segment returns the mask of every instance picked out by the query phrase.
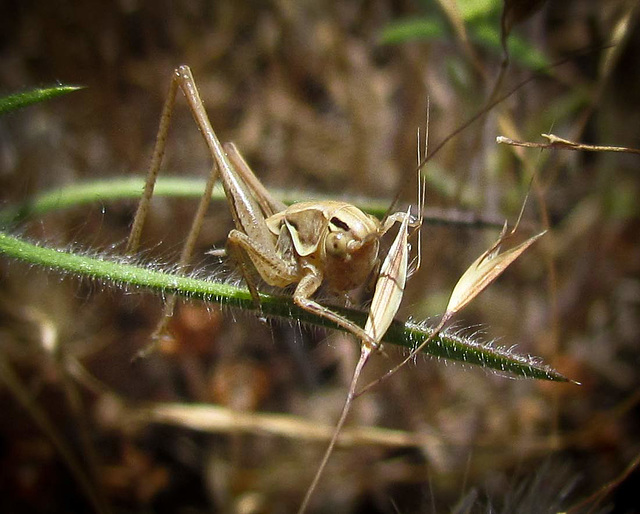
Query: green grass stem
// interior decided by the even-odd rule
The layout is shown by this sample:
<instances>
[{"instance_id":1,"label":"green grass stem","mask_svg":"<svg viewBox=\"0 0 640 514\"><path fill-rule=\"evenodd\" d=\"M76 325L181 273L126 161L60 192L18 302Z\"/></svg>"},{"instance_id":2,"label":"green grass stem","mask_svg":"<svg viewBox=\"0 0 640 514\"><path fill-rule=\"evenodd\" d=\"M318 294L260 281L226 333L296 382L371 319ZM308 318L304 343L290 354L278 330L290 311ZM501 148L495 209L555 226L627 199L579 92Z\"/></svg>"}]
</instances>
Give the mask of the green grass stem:
<instances>
[{"instance_id":1,"label":"green grass stem","mask_svg":"<svg viewBox=\"0 0 640 514\"><path fill-rule=\"evenodd\" d=\"M129 262L123 258L119 259L84 255L34 244L0 231L0 252L11 258L60 273L97 280L133 289L140 288L164 294L175 294L191 299L201 300L250 311L256 310L248 290L225 283L184 276ZM462 335L442 333L425 347L425 353L437 357L479 366L517 377L566 382L567 378L532 358L520 356L502 348L482 344ZM281 318L322 327L341 329L326 319L312 314L294 304L290 296L261 294L261 315L271 318ZM394 321L384 339L386 343L412 348L428 337L433 328ZM335 311L363 327L368 313L351 309L332 307Z\"/></svg>"}]
</instances>

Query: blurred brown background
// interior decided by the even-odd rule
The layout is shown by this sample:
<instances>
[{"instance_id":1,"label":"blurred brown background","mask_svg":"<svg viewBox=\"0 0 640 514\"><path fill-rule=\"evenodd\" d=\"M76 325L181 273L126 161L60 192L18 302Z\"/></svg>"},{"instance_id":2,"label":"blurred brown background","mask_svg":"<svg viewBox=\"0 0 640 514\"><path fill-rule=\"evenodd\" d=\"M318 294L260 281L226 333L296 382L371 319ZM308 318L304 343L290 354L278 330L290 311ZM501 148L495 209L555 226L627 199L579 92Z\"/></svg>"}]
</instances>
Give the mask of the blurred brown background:
<instances>
[{"instance_id":1,"label":"blurred brown background","mask_svg":"<svg viewBox=\"0 0 640 514\"><path fill-rule=\"evenodd\" d=\"M442 149L428 167L428 205L442 215L515 221L534 169L538 178L525 213L526 231L550 226L550 233L465 312L456 327L540 358L583 386L506 379L483 371L423 358L357 402L348 424L398 429L420 438L421 444L400 448L385 444L351 446L336 450L312 503L313 512L549 512L574 506L577 512L636 512L637 470L622 476L640 453L638 400L640 268L638 155L519 150L494 144L497 134L537 141L548 132L587 143L640 147L639 48L637 1L571 0L536 4L529 14L516 2L513 13L524 18L513 30L525 47L513 52L500 92L532 76L536 77ZM462 2L456 15L450 1L154 2L123 0L116 2L2 2L0 21L0 89L3 94L57 82L87 86L81 91L0 118L0 201L4 207L43 191L84 180L143 174L151 155L160 112L173 68L190 64L218 136L235 142L268 187L350 199L362 196L412 202L417 128L424 125L427 96L430 100L430 142L432 148L485 104L500 71L500 1ZM306 441L305 422L332 425L341 408L359 349L346 336L277 323L269 327L249 315L195 303L183 304L175 320L176 345L133 367L129 359L145 344L160 315L163 300L150 294L69 278L0 259L0 347L4 369L17 373L35 411L45 414L74 454L104 511L125 512L292 512L298 506L327 442ZM59 453L9 389L0 388L0 504L5 512L67 512L94 509ZM422 320L440 313L460 273L496 238L496 230L432 224L423 227L423 267L409 284L400 317ZM23 236L53 245L120 253L135 205L130 202L100 204L51 214L17 228ZM205 403L256 413L253 433L229 424L211 433L173 424L146 423L137 415L148 402ZM196 201L158 199L145 234L144 261L175 263ZM183 101L178 98L163 173L203 177L212 163ZM194 265L203 274L220 266L203 252L222 243L232 223L224 203L211 206ZM284 413L299 431L287 437L260 433L261 413ZM402 355L392 348L368 367L365 380L379 376ZM437 31L395 31L405 19L429 21ZM547 57L546 73L535 73L534 50ZM603 497L582 506L580 501L600 491ZM453 27L463 19L468 41Z\"/></svg>"}]
</instances>

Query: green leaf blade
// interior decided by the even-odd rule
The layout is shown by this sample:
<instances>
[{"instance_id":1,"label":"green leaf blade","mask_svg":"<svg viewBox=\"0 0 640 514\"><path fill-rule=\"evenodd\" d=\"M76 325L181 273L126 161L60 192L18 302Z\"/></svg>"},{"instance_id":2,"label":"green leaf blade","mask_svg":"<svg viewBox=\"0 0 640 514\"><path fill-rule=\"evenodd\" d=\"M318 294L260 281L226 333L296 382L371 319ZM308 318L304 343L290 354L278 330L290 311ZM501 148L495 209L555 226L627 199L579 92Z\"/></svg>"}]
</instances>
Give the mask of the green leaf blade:
<instances>
[{"instance_id":1,"label":"green leaf blade","mask_svg":"<svg viewBox=\"0 0 640 514\"><path fill-rule=\"evenodd\" d=\"M251 311L257 309L248 290L228 284L179 275L128 262L125 258L110 258L83 255L32 244L9 234L0 231L0 252L8 257L60 273L89 278L112 283L120 287L143 288L164 294L176 294L189 298L212 302ZM519 356L508 350L483 344L456 334L443 333L439 335L425 347L425 352L433 356L478 366L513 376L563 382L571 381L561 374L529 357ZM278 317L292 321L330 328L341 329L325 318L313 314L295 305L291 297L261 294L261 314L270 317ZM432 334L433 328L395 321L391 325L384 339L388 343L413 348ZM336 312L364 327L368 313L351 309L331 307Z\"/></svg>"},{"instance_id":2,"label":"green leaf blade","mask_svg":"<svg viewBox=\"0 0 640 514\"><path fill-rule=\"evenodd\" d=\"M80 86L60 85L46 88L38 88L14 94L0 98L0 115L2 115L37 103L50 100L84 88Z\"/></svg>"}]
</instances>

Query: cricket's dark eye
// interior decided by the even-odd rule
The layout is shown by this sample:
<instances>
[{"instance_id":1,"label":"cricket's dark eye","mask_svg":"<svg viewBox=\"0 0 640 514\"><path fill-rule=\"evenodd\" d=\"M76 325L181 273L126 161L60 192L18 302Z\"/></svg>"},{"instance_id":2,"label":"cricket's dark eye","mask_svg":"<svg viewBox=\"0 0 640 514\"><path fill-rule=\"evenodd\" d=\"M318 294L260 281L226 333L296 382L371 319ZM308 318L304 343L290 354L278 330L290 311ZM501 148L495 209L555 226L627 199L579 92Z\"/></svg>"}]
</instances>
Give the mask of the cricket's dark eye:
<instances>
[{"instance_id":1,"label":"cricket's dark eye","mask_svg":"<svg viewBox=\"0 0 640 514\"><path fill-rule=\"evenodd\" d=\"M348 224L343 221L337 217L336 218L335 216L330 219L330 223L341 229L345 231L349 231L350 230Z\"/></svg>"}]
</instances>

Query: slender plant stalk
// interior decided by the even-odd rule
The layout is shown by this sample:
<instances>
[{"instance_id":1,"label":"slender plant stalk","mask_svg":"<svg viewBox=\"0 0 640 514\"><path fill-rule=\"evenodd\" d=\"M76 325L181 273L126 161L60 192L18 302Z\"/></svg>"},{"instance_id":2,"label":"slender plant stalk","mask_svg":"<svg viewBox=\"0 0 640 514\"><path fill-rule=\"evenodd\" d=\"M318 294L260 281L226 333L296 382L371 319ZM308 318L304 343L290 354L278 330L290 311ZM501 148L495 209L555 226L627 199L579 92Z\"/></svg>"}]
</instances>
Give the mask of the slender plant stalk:
<instances>
[{"instance_id":1,"label":"slender plant stalk","mask_svg":"<svg viewBox=\"0 0 640 514\"><path fill-rule=\"evenodd\" d=\"M117 201L127 200L138 201L144 185L144 179L139 177L116 178L72 184L39 194L28 200L19 204L6 207L0 210L0 227L10 226L29 219L40 217L49 213L96 203L101 204ZM425 213L423 223L430 225L444 225L498 229L502 228L504 220L487 218L456 212L444 212L438 209L434 209ZM183 197L200 198L205 185L206 179L170 176L162 176L157 179L153 197ZM382 219L388 210L388 200L373 200L369 198L351 198L352 202L364 211ZM307 200L320 199L299 191L284 191L272 190L273 194L287 205L303 199ZM212 194L212 200L219 201L226 200L221 184L216 184ZM324 195L322 199L331 199Z\"/></svg>"},{"instance_id":2,"label":"slender plant stalk","mask_svg":"<svg viewBox=\"0 0 640 514\"><path fill-rule=\"evenodd\" d=\"M93 279L127 288L141 288L164 294L176 294L187 298L202 300L254 312L255 306L248 290L224 282L205 280L154 269L153 265L134 264L131 259L88 255L36 245L4 232L0 232L0 252L8 257L57 272L74 276ZM442 333L431 340L424 348L424 352L430 355L490 369L512 376L564 382L569 381L566 377L535 359L517 355L510 351L495 346L483 344L463 335L458 334ZM329 320L312 314L294 304L291 297L261 294L260 298L262 314L268 317L282 318L302 323L342 330ZM416 324L393 321L384 339L386 343L412 348L420 344L432 334L434 328ZM339 314L364 327L368 313L351 309L331 307Z\"/></svg>"}]
</instances>

